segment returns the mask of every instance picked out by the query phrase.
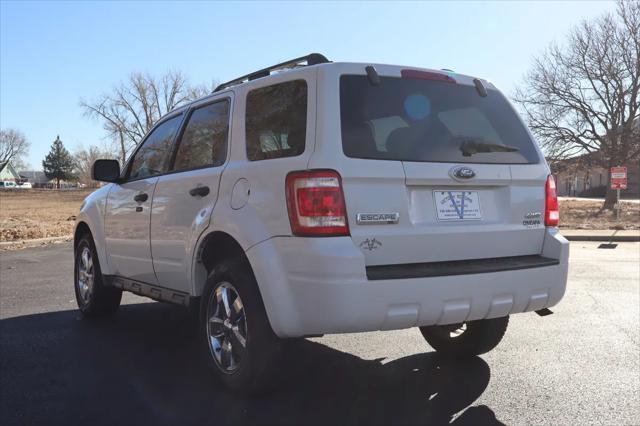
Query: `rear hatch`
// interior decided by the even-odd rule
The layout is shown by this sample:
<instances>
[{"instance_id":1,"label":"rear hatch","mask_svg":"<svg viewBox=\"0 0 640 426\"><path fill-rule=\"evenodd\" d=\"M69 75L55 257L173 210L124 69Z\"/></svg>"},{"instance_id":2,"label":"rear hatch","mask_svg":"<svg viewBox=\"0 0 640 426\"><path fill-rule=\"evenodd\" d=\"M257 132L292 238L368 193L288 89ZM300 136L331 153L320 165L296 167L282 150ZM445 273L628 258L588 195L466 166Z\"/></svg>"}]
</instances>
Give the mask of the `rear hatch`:
<instances>
[{"instance_id":1,"label":"rear hatch","mask_svg":"<svg viewBox=\"0 0 640 426\"><path fill-rule=\"evenodd\" d=\"M541 254L544 235L544 187L548 171L528 131L509 103L500 92L470 80L465 84L446 74L413 71L401 77L380 77L379 82L364 75L341 75L340 80L340 115L343 152L350 160L340 169L352 238L364 253L367 266L478 259Z\"/></svg>"}]
</instances>

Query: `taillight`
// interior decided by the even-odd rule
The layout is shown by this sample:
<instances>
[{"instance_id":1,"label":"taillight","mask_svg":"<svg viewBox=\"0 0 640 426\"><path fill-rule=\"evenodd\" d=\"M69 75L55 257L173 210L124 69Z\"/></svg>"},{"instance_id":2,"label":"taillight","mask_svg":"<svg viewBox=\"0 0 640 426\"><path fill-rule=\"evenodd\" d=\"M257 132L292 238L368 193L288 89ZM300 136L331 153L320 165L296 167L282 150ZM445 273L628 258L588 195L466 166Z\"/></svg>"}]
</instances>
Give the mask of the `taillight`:
<instances>
[{"instance_id":1,"label":"taillight","mask_svg":"<svg viewBox=\"0 0 640 426\"><path fill-rule=\"evenodd\" d=\"M554 177L551 175L549 175L546 182L545 187L545 226L550 226L554 227L559 225L559 209L557 195L556 185Z\"/></svg>"},{"instance_id":2,"label":"taillight","mask_svg":"<svg viewBox=\"0 0 640 426\"><path fill-rule=\"evenodd\" d=\"M300 236L344 236L349 234L345 205L340 176L337 172L329 170L313 170L309 171L290 172L286 178L286 193L288 213L293 234Z\"/></svg>"}]
</instances>

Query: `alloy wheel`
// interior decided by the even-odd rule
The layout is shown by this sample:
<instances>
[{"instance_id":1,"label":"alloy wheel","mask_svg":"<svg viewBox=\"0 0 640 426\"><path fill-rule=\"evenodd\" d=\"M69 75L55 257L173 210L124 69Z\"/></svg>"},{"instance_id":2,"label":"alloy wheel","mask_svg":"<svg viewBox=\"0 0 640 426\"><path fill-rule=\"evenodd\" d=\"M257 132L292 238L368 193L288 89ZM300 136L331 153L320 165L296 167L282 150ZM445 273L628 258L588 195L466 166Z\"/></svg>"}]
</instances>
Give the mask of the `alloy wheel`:
<instances>
[{"instance_id":1,"label":"alloy wheel","mask_svg":"<svg viewBox=\"0 0 640 426\"><path fill-rule=\"evenodd\" d=\"M89 302L93 290L94 280L94 268L91 250L87 247L83 247L81 254L78 258L77 263L78 274L77 275L77 285L80 297L85 304Z\"/></svg>"},{"instance_id":2,"label":"alloy wheel","mask_svg":"<svg viewBox=\"0 0 640 426\"><path fill-rule=\"evenodd\" d=\"M207 321L207 334L210 352L219 368L225 373L232 373L236 371L246 354L247 340L247 323L243 303L236 289L228 282L221 282L209 298L206 315Z\"/></svg>"}]
</instances>

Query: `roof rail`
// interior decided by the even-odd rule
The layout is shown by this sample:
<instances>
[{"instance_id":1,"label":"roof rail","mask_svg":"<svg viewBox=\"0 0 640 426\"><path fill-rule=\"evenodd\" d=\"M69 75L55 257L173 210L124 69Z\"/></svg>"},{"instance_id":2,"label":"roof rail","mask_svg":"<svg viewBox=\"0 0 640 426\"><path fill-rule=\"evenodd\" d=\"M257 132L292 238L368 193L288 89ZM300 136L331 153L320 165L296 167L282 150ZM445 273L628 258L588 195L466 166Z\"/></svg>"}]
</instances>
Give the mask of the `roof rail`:
<instances>
[{"instance_id":1,"label":"roof rail","mask_svg":"<svg viewBox=\"0 0 640 426\"><path fill-rule=\"evenodd\" d=\"M324 55L317 53L311 53L311 54L286 61L254 72L237 78L219 85L215 88L214 93L235 85L240 84L246 81L249 81L268 76L274 71L301 66L305 61L307 66L330 62Z\"/></svg>"}]
</instances>

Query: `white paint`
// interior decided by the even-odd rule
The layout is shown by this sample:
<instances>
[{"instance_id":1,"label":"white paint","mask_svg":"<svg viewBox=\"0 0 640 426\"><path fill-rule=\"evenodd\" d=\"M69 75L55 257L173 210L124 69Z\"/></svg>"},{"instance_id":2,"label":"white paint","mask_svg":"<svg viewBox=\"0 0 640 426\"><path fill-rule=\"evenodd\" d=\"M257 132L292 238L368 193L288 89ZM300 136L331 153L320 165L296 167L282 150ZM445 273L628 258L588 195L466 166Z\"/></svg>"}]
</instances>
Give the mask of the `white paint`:
<instances>
[{"instance_id":1,"label":"white paint","mask_svg":"<svg viewBox=\"0 0 640 426\"><path fill-rule=\"evenodd\" d=\"M341 148L339 78L343 74L365 74L363 64L334 63L300 68L254 80L212 95L199 103L230 96L232 104L228 156L223 166L170 174L134 182L107 185L88 197L77 219L91 227L103 273L120 275L199 296L206 276L195 254L211 232L227 232L243 247L255 274L272 328L281 337L410 327L495 317L555 305L565 293L569 244L553 229L529 228L521 223L528 212L544 211L544 184L549 172L547 164L515 165L469 164L477 176L465 182L453 180L448 173L455 163L420 163L346 158ZM295 79L305 79L308 89L306 149L300 156L252 162L247 160L245 148L245 102L249 90ZM331 169L341 173L351 236L322 238L292 237L285 198L285 179L290 170ZM481 274L411 279L367 281L366 266L485 258L537 254L561 260L558 266ZM440 221L434 203L434 190L473 191L483 210L470 221ZM357 213L377 214L399 212L398 224L356 224ZM375 65L381 76L399 76L402 67ZM206 197L191 197L190 188L206 185L211 191ZM150 199L139 206L132 198L140 192L148 192ZM360 246L367 239L381 242L375 250L366 250ZM456 74L458 84L473 85L471 77Z\"/></svg>"}]
</instances>

